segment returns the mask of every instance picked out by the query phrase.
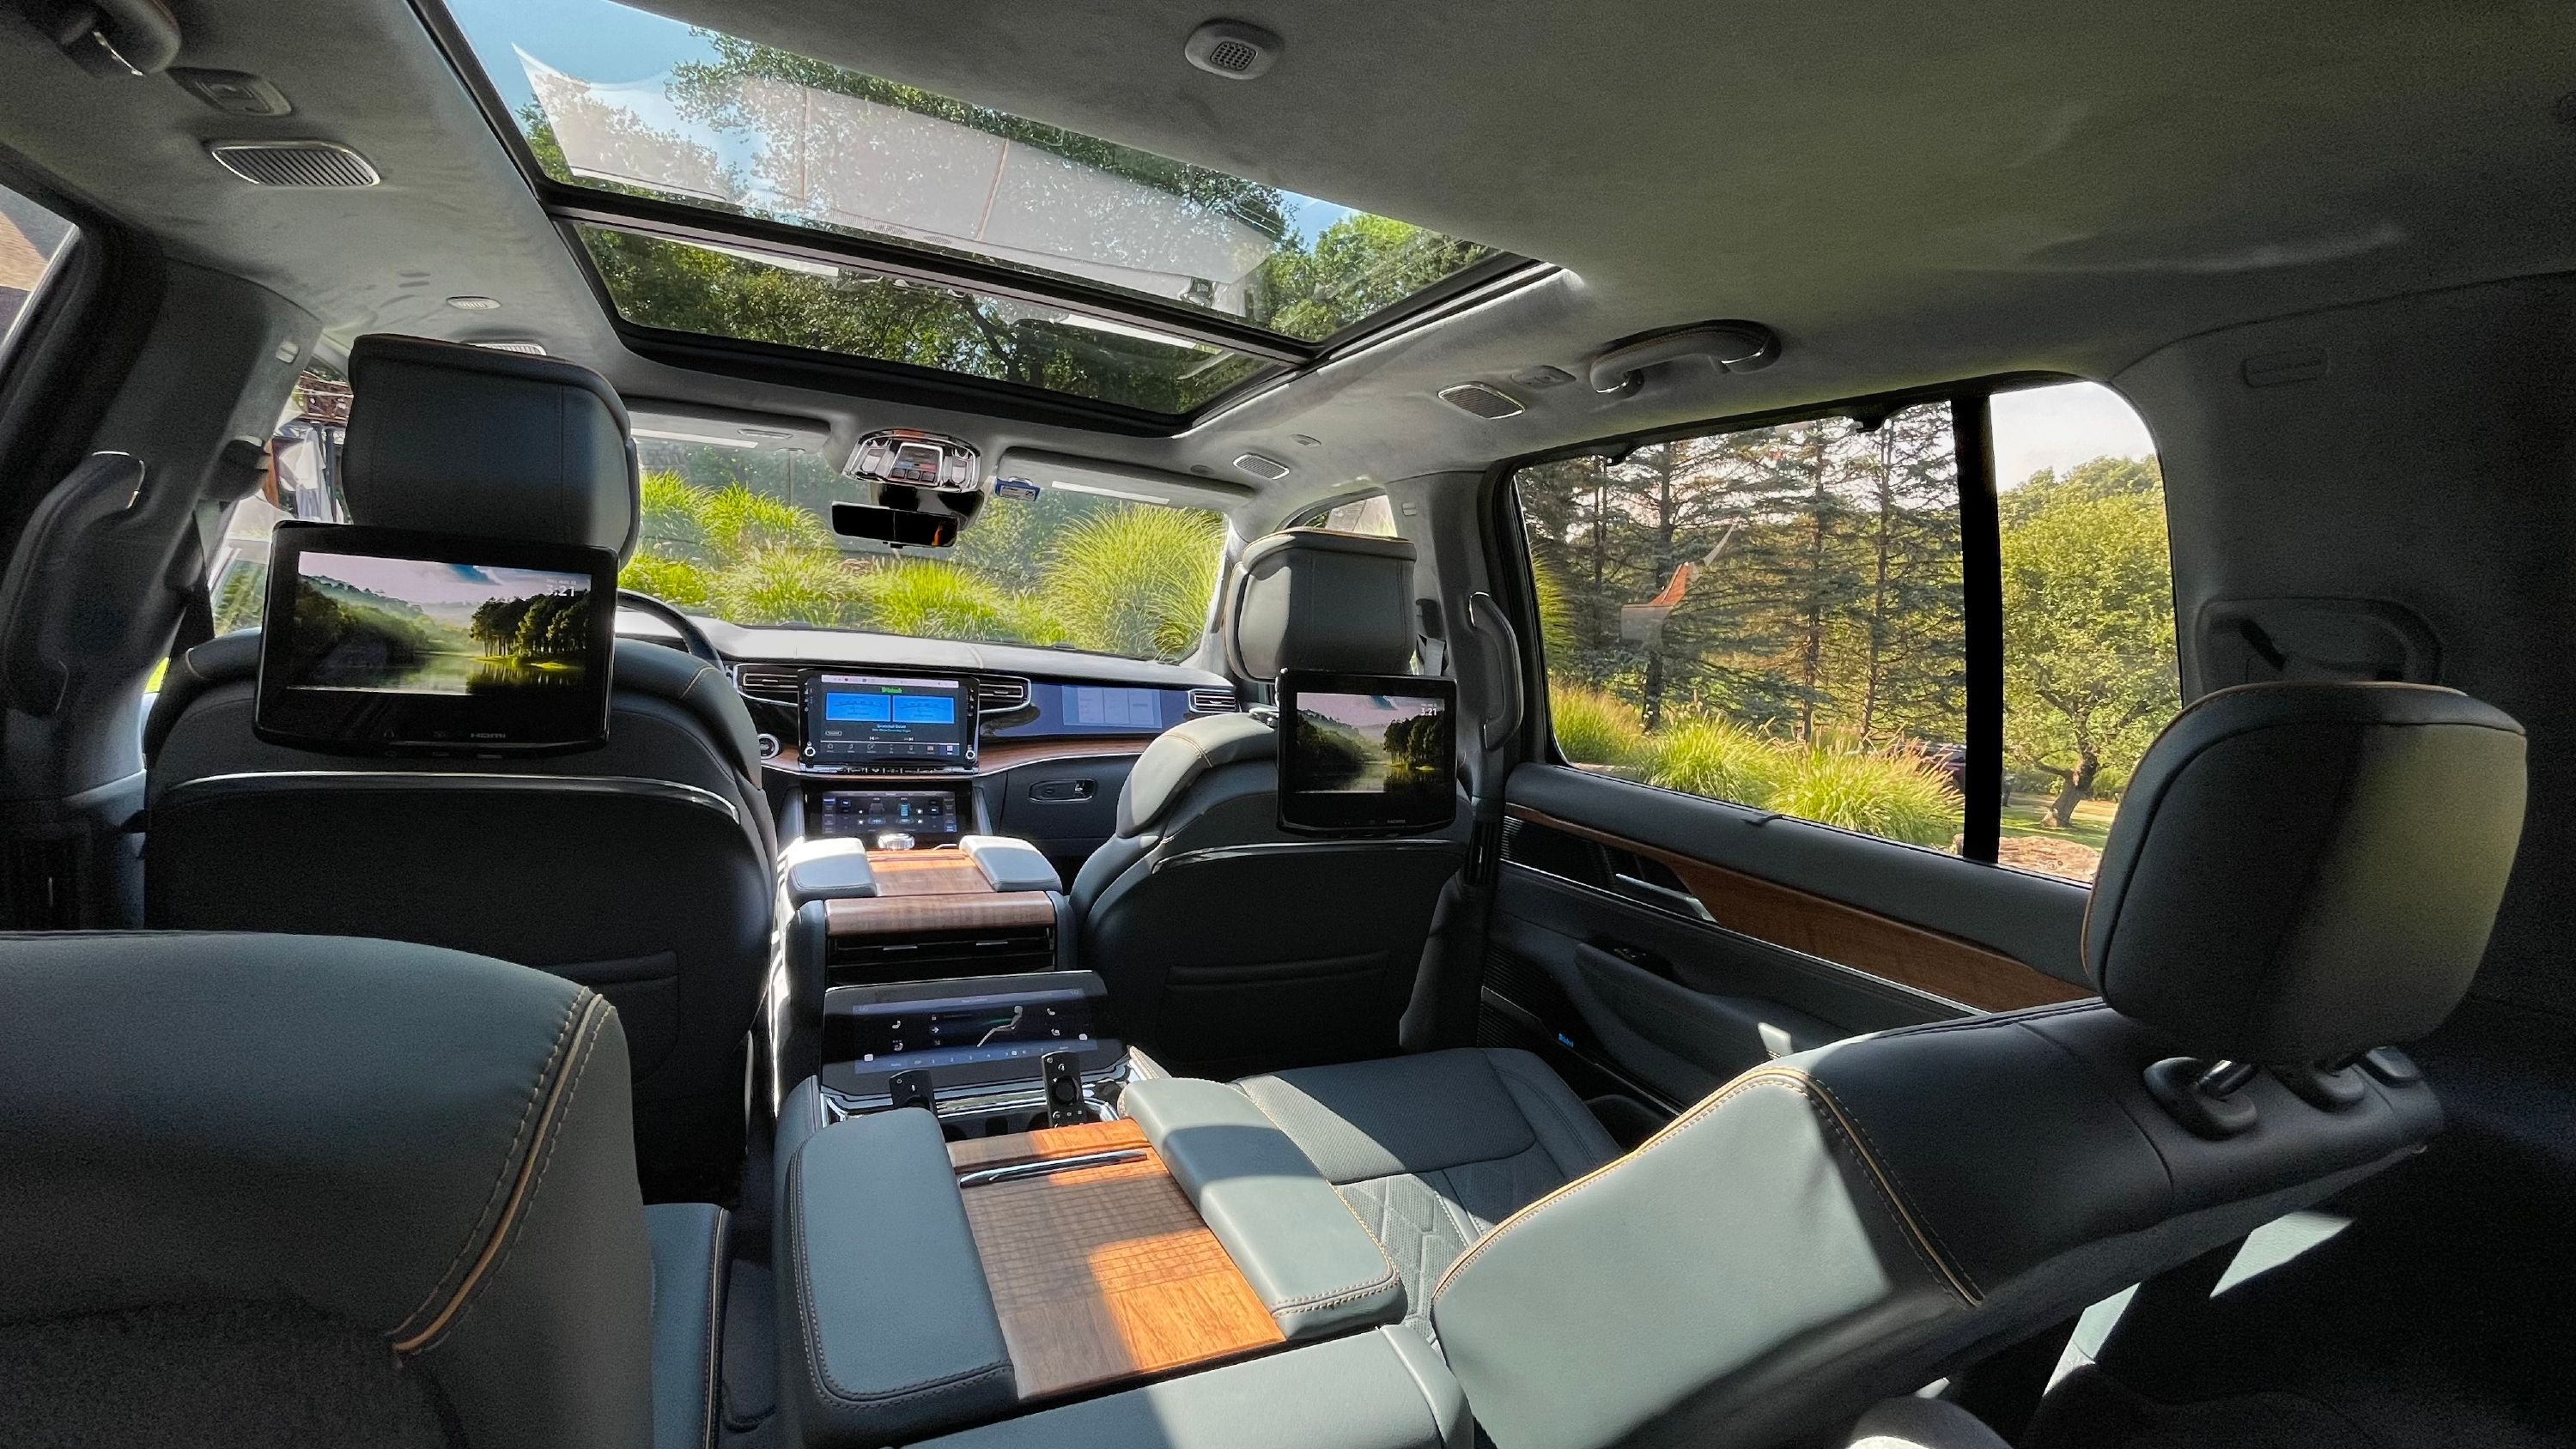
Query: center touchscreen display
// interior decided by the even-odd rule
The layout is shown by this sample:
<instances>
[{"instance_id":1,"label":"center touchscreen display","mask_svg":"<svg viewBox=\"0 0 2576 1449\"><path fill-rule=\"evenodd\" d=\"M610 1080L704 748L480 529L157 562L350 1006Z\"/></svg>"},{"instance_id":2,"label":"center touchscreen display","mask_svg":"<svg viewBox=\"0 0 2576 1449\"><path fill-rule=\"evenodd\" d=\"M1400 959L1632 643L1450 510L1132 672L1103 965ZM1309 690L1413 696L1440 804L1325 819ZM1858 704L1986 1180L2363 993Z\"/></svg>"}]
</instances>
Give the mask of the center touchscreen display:
<instances>
[{"instance_id":1,"label":"center touchscreen display","mask_svg":"<svg viewBox=\"0 0 2576 1449\"><path fill-rule=\"evenodd\" d=\"M824 673L811 676L807 685L805 757L808 763L824 766L882 761L907 762L942 768L972 764L974 751L975 706L962 681L927 677Z\"/></svg>"}]
</instances>

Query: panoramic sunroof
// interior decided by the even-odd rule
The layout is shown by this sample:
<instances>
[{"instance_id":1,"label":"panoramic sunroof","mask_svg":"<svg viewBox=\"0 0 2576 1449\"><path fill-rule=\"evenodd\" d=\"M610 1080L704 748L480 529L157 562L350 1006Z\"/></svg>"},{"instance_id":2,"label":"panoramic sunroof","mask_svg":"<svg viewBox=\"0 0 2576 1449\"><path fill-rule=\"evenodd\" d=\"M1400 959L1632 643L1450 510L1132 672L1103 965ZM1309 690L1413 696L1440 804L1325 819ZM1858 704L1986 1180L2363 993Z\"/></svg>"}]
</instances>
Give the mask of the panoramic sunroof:
<instances>
[{"instance_id":1,"label":"panoramic sunroof","mask_svg":"<svg viewBox=\"0 0 2576 1449\"><path fill-rule=\"evenodd\" d=\"M1269 360L1169 333L1193 315L1257 351L1264 333L1290 346L1319 341L1500 254L1479 244L1036 122L602 0L450 0L451 14L540 166L554 181L604 194L646 197L703 209L718 229L730 215L791 224L824 246L833 235L900 245L935 270L941 256L999 268L1083 299L1055 309L966 287L930 289L837 266L590 228L583 237L627 320L947 369L1161 411L1186 411L1263 370ZM689 275L716 282L719 296L684 298L660 285Z\"/></svg>"}]
</instances>

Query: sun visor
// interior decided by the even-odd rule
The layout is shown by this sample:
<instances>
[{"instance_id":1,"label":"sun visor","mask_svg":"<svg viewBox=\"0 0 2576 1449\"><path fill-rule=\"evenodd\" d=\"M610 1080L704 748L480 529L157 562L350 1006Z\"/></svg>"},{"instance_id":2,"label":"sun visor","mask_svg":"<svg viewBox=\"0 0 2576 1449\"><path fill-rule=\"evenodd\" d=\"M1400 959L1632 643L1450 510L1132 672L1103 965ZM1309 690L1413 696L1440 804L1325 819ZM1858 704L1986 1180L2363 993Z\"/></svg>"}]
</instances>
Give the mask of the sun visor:
<instances>
[{"instance_id":1,"label":"sun visor","mask_svg":"<svg viewBox=\"0 0 2576 1449\"><path fill-rule=\"evenodd\" d=\"M1147 504L1174 504L1223 510L1248 499L1256 491L1248 485L1169 472L1141 465L1049 451L1014 447L1004 450L991 472L994 479L1021 479L1041 487Z\"/></svg>"},{"instance_id":2,"label":"sun visor","mask_svg":"<svg viewBox=\"0 0 2576 1449\"><path fill-rule=\"evenodd\" d=\"M655 440L744 451L825 453L830 439L830 424L813 418L718 408L689 403L630 398L628 405L633 435L640 443Z\"/></svg>"}]
</instances>

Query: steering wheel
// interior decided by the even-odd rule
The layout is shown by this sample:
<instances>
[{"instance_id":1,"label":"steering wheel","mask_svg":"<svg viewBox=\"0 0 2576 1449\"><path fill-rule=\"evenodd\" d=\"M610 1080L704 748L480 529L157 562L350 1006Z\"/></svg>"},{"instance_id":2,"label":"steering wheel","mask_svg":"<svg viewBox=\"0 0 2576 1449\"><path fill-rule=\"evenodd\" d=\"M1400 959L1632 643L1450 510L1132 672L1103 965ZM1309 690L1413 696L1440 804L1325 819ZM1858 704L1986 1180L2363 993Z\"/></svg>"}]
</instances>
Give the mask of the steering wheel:
<instances>
[{"instance_id":1,"label":"steering wheel","mask_svg":"<svg viewBox=\"0 0 2576 1449\"><path fill-rule=\"evenodd\" d=\"M671 605L651 596L630 590L619 589L616 596L617 606L648 614L668 624L679 634L684 648L690 655L721 670L726 662L702 629Z\"/></svg>"}]
</instances>

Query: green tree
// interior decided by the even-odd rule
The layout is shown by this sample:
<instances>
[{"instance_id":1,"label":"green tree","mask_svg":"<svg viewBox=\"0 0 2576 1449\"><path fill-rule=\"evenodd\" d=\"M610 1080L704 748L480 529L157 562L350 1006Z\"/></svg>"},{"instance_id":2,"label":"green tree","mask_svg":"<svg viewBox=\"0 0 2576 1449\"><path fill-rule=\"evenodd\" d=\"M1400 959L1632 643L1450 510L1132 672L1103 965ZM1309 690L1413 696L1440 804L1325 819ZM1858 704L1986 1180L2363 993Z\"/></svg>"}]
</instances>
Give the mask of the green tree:
<instances>
[{"instance_id":1,"label":"green tree","mask_svg":"<svg viewBox=\"0 0 2576 1449\"><path fill-rule=\"evenodd\" d=\"M2013 765L2057 781L2046 823L2063 830L2108 770L2125 775L2178 702L2169 547L2160 482L2151 461L2103 458L2079 465L2062 478L2044 471L2004 496L2001 546L2005 619L2006 749Z\"/></svg>"}]
</instances>

